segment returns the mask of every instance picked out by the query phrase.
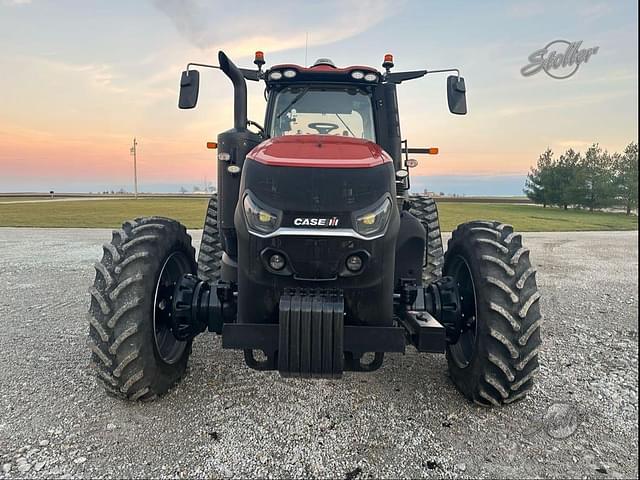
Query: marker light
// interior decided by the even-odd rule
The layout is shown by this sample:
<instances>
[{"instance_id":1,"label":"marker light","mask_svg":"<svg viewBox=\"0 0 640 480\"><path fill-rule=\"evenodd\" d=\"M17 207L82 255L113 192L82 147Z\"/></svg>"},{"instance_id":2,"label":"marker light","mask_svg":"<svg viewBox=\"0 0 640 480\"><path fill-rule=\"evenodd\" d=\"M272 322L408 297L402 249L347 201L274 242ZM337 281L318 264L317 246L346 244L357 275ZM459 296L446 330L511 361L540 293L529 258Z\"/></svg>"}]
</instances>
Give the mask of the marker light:
<instances>
[{"instance_id":1,"label":"marker light","mask_svg":"<svg viewBox=\"0 0 640 480\"><path fill-rule=\"evenodd\" d=\"M407 159L405 163L406 167L411 168L415 167L418 165L418 161L416 159L410 158L408 159Z\"/></svg>"},{"instance_id":2,"label":"marker light","mask_svg":"<svg viewBox=\"0 0 640 480\"><path fill-rule=\"evenodd\" d=\"M259 72L263 71L262 70L262 67L265 63L264 57L264 53L261 51L256 51L255 53L254 62L253 62L258 68Z\"/></svg>"},{"instance_id":3,"label":"marker light","mask_svg":"<svg viewBox=\"0 0 640 480\"><path fill-rule=\"evenodd\" d=\"M432 147L428 149L428 153L434 155L435 155L439 153L439 149L436 147Z\"/></svg>"},{"instance_id":4,"label":"marker light","mask_svg":"<svg viewBox=\"0 0 640 480\"><path fill-rule=\"evenodd\" d=\"M210 149L216 149L218 145L217 144L216 142L207 142L206 145L207 148Z\"/></svg>"},{"instance_id":5,"label":"marker light","mask_svg":"<svg viewBox=\"0 0 640 480\"><path fill-rule=\"evenodd\" d=\"M219 152L217 156L218 160L221 161L229 161L231 157L229 156L231 155L227 152Z\"/></svg>"},{"instance_id":6,"label":"marker light","mask_svg":"<svg viewBox=\"0 0 640 480\"><path fill-rule=\"evenodd\" d=\"M374 73L369 73L364 76L364 80L371 82L373 82L377 80L378 76Z\"/></svg>"},{"instance_id":7,"label":"marker light","mask_svg":"<svg viewBox=\"0 0 640 480\"><path fill-rule=\"evenodd\" d=\"M269 74L269 78L272 80L280 80L282 77L282 73L279 71L274 71Z\"/></svg>"},{"instance_id":8,"label":"marker light","mask_svg":"<svg viewBox=\"0 0 640 480\"><path fill-rule=\"evenodd\" d=\"M232 175L236 175L240 173L241 172L241 168L239 166L235 165L229 165L227 168L227 172L231 174Z\"/></svg>"},{"instance_id":9,"label":"marker light","mask_svg":"<svg viewBox=\"0 0 640 480\"><path fill-rule=\"evenodd\" d=\"M353 78L356 80L362 80L364 77L365 76L363 72L361 71L353 71L351 74L352 78Z\"/></svg>"},{"instance_id":10,"label":"marker light","mask_svg":"<svg viewBox=\"0 0 640 480\"><path fill-rule=\"evenodd\" d=\"M393 59L393 55L389 54L385 54L383 63L382 65L389 74L389 70L394 66Z\"/></svg>"},{"instance_id":11,"label":"marker light","mask_svg":"<svg viewBox=\"0 0 640 480\"><path fill-rule=\"evenodd\" d=\"M297 73L295 70L289 69L283 72L284 77L290 79L295 77Z\"/></svg>"}]
</instances>

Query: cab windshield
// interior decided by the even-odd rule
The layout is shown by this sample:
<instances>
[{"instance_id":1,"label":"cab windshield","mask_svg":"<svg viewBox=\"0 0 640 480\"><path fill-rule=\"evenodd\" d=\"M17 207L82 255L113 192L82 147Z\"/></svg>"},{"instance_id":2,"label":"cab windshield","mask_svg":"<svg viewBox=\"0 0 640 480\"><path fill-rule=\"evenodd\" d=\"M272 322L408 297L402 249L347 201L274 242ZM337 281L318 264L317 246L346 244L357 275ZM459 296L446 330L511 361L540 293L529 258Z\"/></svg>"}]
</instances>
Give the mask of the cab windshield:
<instances>
[{"instance_id":1,"label":"cab windshield","mask_svg":"<svg viewBox=\"0 0 640 480\"><path fill-rule=\"evenodd\" d=\"M305 86L286 87L277 93L271 120L271 136L297 135L314 134L344 136L369 140L375 142L375 138L371 98L369 94L357 88L326 88Z\"/></svg>"}]
</instances>

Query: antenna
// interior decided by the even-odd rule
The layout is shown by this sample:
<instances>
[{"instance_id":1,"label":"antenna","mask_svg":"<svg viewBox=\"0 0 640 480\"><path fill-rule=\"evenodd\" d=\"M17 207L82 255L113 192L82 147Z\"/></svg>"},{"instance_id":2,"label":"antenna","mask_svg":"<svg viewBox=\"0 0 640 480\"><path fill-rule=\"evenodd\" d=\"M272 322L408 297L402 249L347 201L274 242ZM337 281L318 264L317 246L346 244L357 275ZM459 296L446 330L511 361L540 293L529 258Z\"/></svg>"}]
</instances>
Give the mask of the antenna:
<instances>
[{"instance_id":1,"label":"antenna","mask_svg":"<svg viewBox=\"0 0 640 480\"><path fill-rule=\"evenodd\" d=\"M304 66L307 67L308 65L307 61L308 45L308 41L309 35L307 30L306 34L305 49L305 59Z\"/></svg>"}]
</instances>

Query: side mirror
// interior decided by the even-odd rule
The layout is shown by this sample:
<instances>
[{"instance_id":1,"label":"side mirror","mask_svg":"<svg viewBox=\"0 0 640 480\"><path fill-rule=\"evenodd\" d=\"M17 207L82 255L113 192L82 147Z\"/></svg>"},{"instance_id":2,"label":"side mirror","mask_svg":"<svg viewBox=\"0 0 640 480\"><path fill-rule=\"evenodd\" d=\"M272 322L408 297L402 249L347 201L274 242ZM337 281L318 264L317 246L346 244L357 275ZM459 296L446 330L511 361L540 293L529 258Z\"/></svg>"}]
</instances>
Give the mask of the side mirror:
<instances>
[{"instance_id":1,"label":"side mirror","mask_svg":"<svg viewBox=\"0 0 640 480\"><path fill-rule=\"evenodd\" d=\"M453 75L447 77L447 96L449 109L452 114L463 115L467 113L466 96L466 90L464 78Z\"/></svg>"},{"instance_id":2,"label":"side mirror","mask_svg":"<svg viewBox=\"0 0 640 480\"><path fill-rule=\"evenodd\" d=\"M199 92L199 72L195 70L182 71L180 86L179 103L178 105L180 109L191 109L196 106Z\"/></svg>"}]
</instances>

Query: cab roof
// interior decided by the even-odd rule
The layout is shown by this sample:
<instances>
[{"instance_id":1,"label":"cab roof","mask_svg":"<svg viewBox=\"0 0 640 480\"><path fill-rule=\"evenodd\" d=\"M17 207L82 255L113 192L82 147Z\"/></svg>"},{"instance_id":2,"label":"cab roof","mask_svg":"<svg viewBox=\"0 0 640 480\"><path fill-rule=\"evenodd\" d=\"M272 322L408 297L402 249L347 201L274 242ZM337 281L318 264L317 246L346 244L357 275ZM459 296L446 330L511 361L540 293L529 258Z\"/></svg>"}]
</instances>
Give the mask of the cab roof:
<instances>
[{"instance_id":1,"label":"cab roof","mask_svg":"<svg viewBox=\"0 0 640 480\"><path fill-rule=\"evenodd\" d=\"M318 59L313 66L305 67L295 64L280 64L272 66L265 74L265 79L268 85L297 83L300 82L347 83L365 85L369 85L379 83L382 79L382 75L374 68L367 66L356 65L340 68L335 66L331 60L327 59ZM354 72L360 72L362 75L356 73L356 77L353 76ZM374 74L375 76L370 75L365 79L366 74Z\"/></svg>"}]
</instances>

